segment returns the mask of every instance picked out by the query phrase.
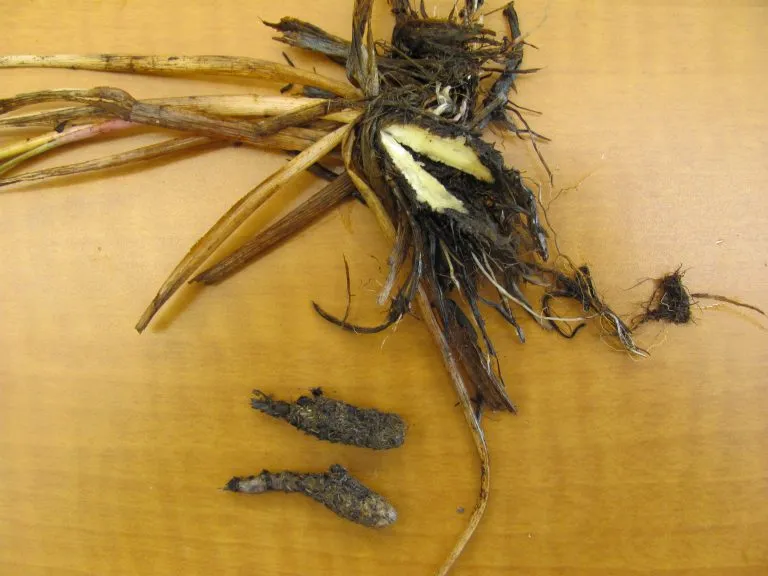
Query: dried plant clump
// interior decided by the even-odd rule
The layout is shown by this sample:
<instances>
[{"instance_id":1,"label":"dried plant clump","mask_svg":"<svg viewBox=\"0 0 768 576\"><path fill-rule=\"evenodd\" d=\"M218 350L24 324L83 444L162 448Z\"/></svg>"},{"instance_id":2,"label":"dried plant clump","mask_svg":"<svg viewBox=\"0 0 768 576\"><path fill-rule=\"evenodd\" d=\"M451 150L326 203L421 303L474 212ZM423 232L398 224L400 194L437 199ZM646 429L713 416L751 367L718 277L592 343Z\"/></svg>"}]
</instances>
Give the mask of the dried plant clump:
<instances>
[{"instance_id":1,"label":"dried plant clump","mask_svg":"<svg viewBox=\"0 0 768 576\"><path fill-rule=\"evenodd\" d=\"M669 274L665 275L656 281L657 285L647 304L643 313L636 321L636 325L651 321L659 321L677 324L685 324L691 321L692 317L691 311L692 299L682 280L684 273L679 269Z\"/></svg>"},{"instance_id":2,"label":"dried plant clump","mask_svg":"<svg viewBox=\"0 0 768 576\"><path fill-rule=\"evenodd\" d=\"M515 410L504 384L495 347L486 328L487 309L502 316L522 341L525 337L516 316L520 310L548 329L551 322L583 322L586 318L551 317L536 310L523 291L526 284L544 285L559 297L569 296L567 286L579 282L579 273L549 267L550 248L534 194L516 169L506 166L499 152L482 139L482 130L492 123L536 145L545 139L530 129L521 109L507 98L519 75L534 71L522 69L524 41L512 3L503 12L510 33L498 36L482 24L477 2L470 1L444 19L429 18L422 6L416 11L407 0L392 0L396 23L389 42L374 39L371 23L372 0L355 1L351 41L342 40L309 23L289 18L271 25L285 44L319 53L344 66L352 86L288 66L259 60L215 57L96 56L12 57L0 58L0 66L48 66L135 73L172 74L205 73L243 75L301 86L303 96L266 101L202 98L160 102L137 100L118 88L99 88L89 91L53 91L20 96L0 102L0 111L32 103L60 100L82 104L80 109L62 109L45 117L28 115L17 123L62 123L119 121L131 126L150 125L191 132L198 138L224 139L300 152L286 166L239 200L195 245L167 279L135 327L141 332L178 289L190 279L212 284L223 279L345 197L352 183L372 210L383 232L393 240L390 271L378 301L390 309L378 326L360 326L315 307L324 318L348 330L366 334L386 329L411 312L415 303L441 351L480 457L481 490L467 527L438 573L446 574L477 527L486 506L490 488L490 460L477 412L483 408ZM299 209L225 259L200 272L200 268L235 230L287 182L322 161L339 147L346 172ZM629 351L638 352L627 329L593 291L587 300L598 318L609 318L612 332ZM496 299L481 295L481 285L488 282L496 289ZM143 158L146 153L136 150L130 158ZM105 167L118 160L103 159Z\"/></svg>"},{"instance_id":3,"label":"dried plant clump","mask_svg":"<svg viewBox=\"0 0 768 576\"><path fill-rule=\"evenodd\" d=\"M629 327L600 297L589 269L562 256L543 225L536 194L516 168L506 165L500 153L482 137L489 125L530 142L552 180L538 144L547 140L527 123L526 110L509 99L519 77L536 70L523 68L525 40L512 2L502 9L508 33L498 35L484 26L479 0L468 0L443 19L429 17L422 2L417 9L409 0L389 0L396 21L389 41L375 39L371 24L373 0L355 0L350 41L330 34L315 25L290 17L267 25L277 31L279 42L324 56L345 68L349 84L288 65L250 58L207 56L64 55L0 57L0 67L51 67L145 74L208 74L252 77L284 84L283 91L300 90L300 96L204 96L140 100L115 87L37 92L0 100L0 115L40 102L68 101L70 107L0 118L0 127L45 127L51 132L0 147L0 175L60 145L142 126L162 127L188 133L166 142L93 161L1 178L0 186L108 168L231 141L294 153L292 160L237 201L190 250L165 281L135 326L142 333L166 302L188 281L217 284L358 191L392 245L388 275L377 301L388 308L381 323L364 327L315 305L316 312L335 325L361 334L386 330L414 310L414 303L440 350L476 446L480 462L480 493L467 527L437 574L447 573L474 532L487 505L490 486L490 459L479 417L481 409L516 410L504 384L497 349L486 328L488 311L501 315L521 342L526 338L517 316L528 315L540 326L572 339L590 320L631 355L648 355L634 341L632 329L650 320L689 322L692 298L708 298L760 310L722 297L703 293L687 294L679 271L662 279L641 318ZM257 392L254 407L321 438L386 448L402 443L405 425L383 438L360 430L370 424L349 406L318 395L289 405ZM227 488L248 493L272 490L302 491L356 522L368 517L343 493L356 493L374 508L367 525L395 520L394 510L365 495L367 490L338 466L325 475L269 474L233 479ZM320 169L331 181L304 204L216 263L208 260L254 212L299 174ZM576 317L561 317L552 309L559 298L575 301L584 313ZM329 173L323 163L331 157L344 163L344 173ZM539 310L529 297L530 286L544 291Z\"/></svg>"},{"instance_id":4,"label":"dried plant clump","mask_svg":"<svg viewBox=\"0 0 768 576\"><path fill-rule=\"evenodd\" d=\"M738 307L747 308L765 316L765 312L759 308L750 304L742 303L724 296L701 292L691 293L682 281L685 273L679 268L673 272L665 275L655 281L656 287L649 300L644 306L644 311L634 319L635 327L645 323L655 321L676 324L689 324L693 319L691 310L698 299L707 299L725 303Z\"/></svg>"}]
</instances>

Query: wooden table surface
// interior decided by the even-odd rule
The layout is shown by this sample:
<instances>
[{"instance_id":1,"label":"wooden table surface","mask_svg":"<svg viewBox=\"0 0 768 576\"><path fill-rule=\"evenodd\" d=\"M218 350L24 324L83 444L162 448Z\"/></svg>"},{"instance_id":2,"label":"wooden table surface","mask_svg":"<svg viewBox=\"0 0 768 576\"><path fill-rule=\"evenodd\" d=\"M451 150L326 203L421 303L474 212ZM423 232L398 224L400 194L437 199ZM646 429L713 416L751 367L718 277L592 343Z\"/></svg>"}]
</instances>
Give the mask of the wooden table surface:
<instances>
[{"instance_id":1,"label":"wooden table surface","mask_svg":"<svg viewBox=\"0 0 768 576\"><path fill-rule=\"evenodd\" d=\"M164 278L188 248L234 201L285 161L285 157L244 148L229 148L99 175L4 189L0 197L0 575L229 575L432 574L468 520L478 486L476 455L438 352L421 321L409 317L395 330L371 337L347 334L322 321L309 307L313 299L336 311L345 305L344 255L350 264L354 297L351 317L365 324L381 316L374 297L386 271L387 244L364 206L348 203L218 288L185 290L141 337L132 326ZM493 325L511 395L520 406L519 415L491 414L485 420L493 467L490 508L454 574L533 576L753 576L768 574L768 337L765 318L723 307L696 311L696 324L670 328L647 326L638 337L653 350L650 360L635 361L610 349L595 325L570 342L525 323L529 341L523 346L499 323ZM636 1L554 2L519 0L523 29L532 31L526 64L545 69L520 81L517 102L544 112L533 125L554 140L544 150L557 178L545 200L566 189L549 209L563 251L591 266L602 294L622 313L635 311L652 287L635 282L684 266L691 289L726 294L768 308L768 83L768 9L763 1ZM2 1L2 54L104 52L250 55L280 59L281 48L260 21L293 14L349 38L351 2L334 0L269 2ZM315 386L348 401L400 412L411 426L405 447L382 453L321 443L250 410L248 400L254 386L287 398ZM218 490L231 475L282 469L319 471L338 461L397 505L400 517L394 527L376 532L344 522L306 498L277 494L249 498ZM252 92L264 86L241 80L144 78L62 70L0 70L0 97L37 89L118 85L138 97ZM160 138L152 133L63 150L35 167L94 157ZM296 196L320 184L303 176L239 236L255 231ZM509 139L504 150L510 163L541 179L542 173L526 143ZM376 6L376 35L388 37L391 22L384 2ZM293 51L296 65L328 70L327 64ZM502 26L498 13L486 22Z\"/></svg>"}]
</instances>

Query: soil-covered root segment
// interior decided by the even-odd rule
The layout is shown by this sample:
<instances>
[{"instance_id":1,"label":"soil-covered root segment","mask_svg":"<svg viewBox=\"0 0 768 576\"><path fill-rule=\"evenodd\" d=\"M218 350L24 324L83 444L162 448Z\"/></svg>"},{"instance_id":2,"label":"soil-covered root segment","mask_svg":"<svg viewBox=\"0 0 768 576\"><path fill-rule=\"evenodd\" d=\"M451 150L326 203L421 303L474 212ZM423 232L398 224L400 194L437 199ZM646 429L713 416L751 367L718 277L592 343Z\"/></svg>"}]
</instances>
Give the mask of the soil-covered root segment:
<instances>
[{"instance_id":1,"label":"soil-covered root segment","mask_svg":"<svg viewBox=\"0 0 768 576\"><path fill-rule=\"evenodd\" d=\"M367 487L351 475L343 466L335 464L326 473L298 473L289 471L273 473L265 470L254 476L234 477L225 485L225 490L248 494L261 494L272 491L280 491L288 493L301 493L322 504L342 518L367 527L382 528L393 524L397 519L397 511L387 499Z\"/></svg>"},{"instance_id":2,"label":"soil-covered root segment","mask_svg":"<svg viewBox=\"0 0 768 576\"><path fill-rule=\"evenodd\" d=\"M320 389L315 388L310 396L302 396L293 403L275 399L259 390L254 390L250 406L256 410L275 418L283 420L304 433L332 443L338 443L378 450L397 448L405 442L406 424L399 415L380 411L373 408L361 408L324 395Z\"/></svg>"}]
</instances>

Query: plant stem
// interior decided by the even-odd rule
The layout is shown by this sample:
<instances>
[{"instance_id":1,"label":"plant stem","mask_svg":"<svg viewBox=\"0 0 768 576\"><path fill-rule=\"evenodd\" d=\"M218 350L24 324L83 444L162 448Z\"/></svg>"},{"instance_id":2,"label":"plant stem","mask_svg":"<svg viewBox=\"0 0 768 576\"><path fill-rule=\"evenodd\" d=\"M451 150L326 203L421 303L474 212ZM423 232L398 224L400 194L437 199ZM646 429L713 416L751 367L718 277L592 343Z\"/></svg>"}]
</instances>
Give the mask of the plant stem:
<instances>
[{"instance_id":1,"label":"plant stem","mask_svg":"<svg viewBox=\"0 0 768 576\"><path fill-rule=\"evenodd\" d=\"M60 132L54 131L32 138L13 143L0 149L0 159L13 158L10 162L0 165L0 174L9 170L24 160L38 155L57 147L84 140L107 133L128 128L134 125L130 122L119 119L114 119L90 124L72 127Z\"/></svg>"},{"instance_id":2,"label":"plant stem","mask_svg":"<svg viewBox=\"0 0 768 576\"><path fill-rule=\"evenodd\" d=\"M305 170L340 144L350 129L350 125L345 125L324 137L312 146L303 151L282 168L253 189L230 208L214 225L190 250L169 276L139 320L136 326L137 332L142 332L163 305L192 275L221 244L282 186L294 177Z\"/></svg>"},{"instance_id":3,"label":"plant stem","mask_svg":"<svg viewBox=\"0 0 768 576\"><path fill-rule=\"evenodd\" d=\"M216 116L247 117L277 116L296 111L302 107L327 101L322 99L288 96L264 96L253 94L244 95L211 95L145 99L141 103L184 108ZM108 114L97 106L77 106L0 118L0 127L33 127L37 126L52 127L64 122L86 117L98 117ZM342 110L322 117L321 119L344 123L353 122L359 116L356 110Z\"/></svg>"},{"instance_id":4,"label":"plant stem","mask_svg":"<svg viewBox=\"0 0 768 576\"><path fill-rule=\"evenodd\" d=\"M282 83L291 83L316 87L346 98L360 98L360 92L349 84L333 80L324 76L294 67L265 60L245 57L206 55L199 56L131 55L102 54L82 55L73 55L62 54L50 56L24 55L0 56L0 68L58 68L140 74L205 74L246 77Z\"/></svg>"},{"instance_id":5,"label":"plant stem","mask_svg":"<svg viewBox=\"0 0 768 576\"><path fill-rule=\"evenodd\" d=\"M213 266L205 270L192 279L191 282L199 282L208 285L216 284L238 272L265 252L304 228L349 196L355 188L348 174L344 173L315 194L308 200L266 229L259 233L240 248Z\"/></svg>"},{"instance_id":6,"label":"plant stem","mask_svg":"<svg viewBox=\"0 0 768 576\"><path fill-rule=\"evenodd\" d=\"M23 94L10 99L0 100L0 114L27 105L60 100L73 101L95 106L114 116L130 122L193 132L198 134L252 143L257 142L260 137L275 133L287 127L305 124L333 112L342 110L349 107L347 102L339 100L323 100L302 106L290 112L257 121L218 118L187 108L145 103L137 100L121 89L109 87L100 87L88 90L54 90Z\"/></svg>"},{"instance_id":7,"label":"plant stem","mask_svg":"<svg viewBox=\"0 0 768 576\"><path fill-rule=\"evenodd\" d=\"M41 170L29 172L6 178L0 180L0 187L22 182L28 182L84 173L117 167L136 162L149 160L186 150L216 143L224 144L225 142L202 136L187 137L170 139L163 142L112 155L102 158ZM4 172L0 166L0 173Z\"/></svg>"}]
</instances>

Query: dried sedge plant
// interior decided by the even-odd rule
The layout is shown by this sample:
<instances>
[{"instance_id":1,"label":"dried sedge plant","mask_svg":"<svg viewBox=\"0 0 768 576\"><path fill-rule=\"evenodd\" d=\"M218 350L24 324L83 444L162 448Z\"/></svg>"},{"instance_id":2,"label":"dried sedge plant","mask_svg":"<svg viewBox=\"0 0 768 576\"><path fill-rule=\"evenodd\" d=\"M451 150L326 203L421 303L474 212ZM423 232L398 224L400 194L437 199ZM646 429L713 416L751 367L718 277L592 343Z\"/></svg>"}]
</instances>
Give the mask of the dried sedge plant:
<instances>
[{"instance_id":1,"label":"dried sedge plant","mask_svg":"<svg viewBox=\"0 0 768 576\"><path fill-rule=\"evenodd\" d=\"M486 329L486 311L498 313L524 341L517 314L528 314L541 326L571 338L591 318L632 354L646 355L634 342L631 329L600 299L587 267L577 267L564 257L556 259L565 265L550 265L550 250L534 192L481 135L490 124L529 142L538 154L543 137L530 128L523 109L508 99L519 75L535 71L522 68L525 43L512 2L502 10L509 32L500 36L484 27L479 9L482 0L468 0L462 8L454 7L447 19L429 18L422 3L417 9L407 0L389 0L396 21L390 41L375 40L371 26L372 0L355 0L351 42L293 17L269 24L287 45L317 53L346 68L349 84L287 65L251 58L216 56L172 56L74 55L0 57L0 67L53 67L139 74L212 74L249 77L302 87L302 96L203 96L140 100L115 87L37 92L0 100L0 115L40 102L68 102L73 106L0 118L0 127L48 127L50 132L0 148L0 186L94 171L231 141L296 154L289 163L246 194L224 214L192 248L171 273L135 326L141 333L167 301L187 282L218 283L356 192L360 194L393 244L387 280L378 301L389 306L385 319L376 326L358 326L315 305L317 312L341 328L360 333L375 333L392 326L416 306L439 347L472 434L481 464L481 491L470 521L438 573L446 575L473 533L487 506L490 479L489 456L480 421L480 408L515 411L505 387L494 344ZM189 134L105 158L8 176L9 172L27 160L60 146L141 125L171 129ZM221 261L203 269L210 256L269 198L301 172L318 169L331 180L323 190ZM561 318L550 311L554 298L574 299L585 310L581 318ZM528 284L545 289L540 307L531 302L523 289ZM344 172L329 172L322 161L340 153ZM489 284L497 295L491 299L481 293L481 284Z\"/></svg>"}]
</instances>

